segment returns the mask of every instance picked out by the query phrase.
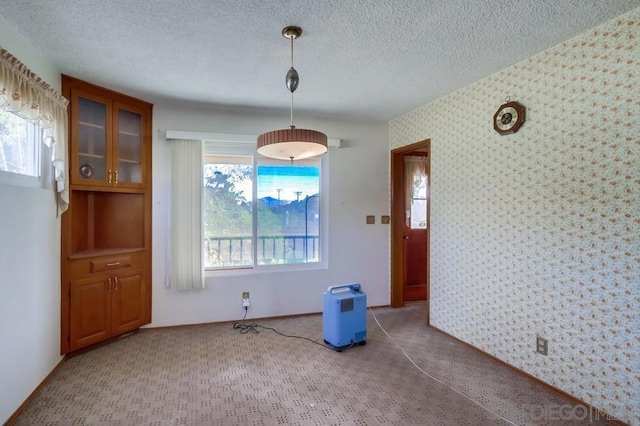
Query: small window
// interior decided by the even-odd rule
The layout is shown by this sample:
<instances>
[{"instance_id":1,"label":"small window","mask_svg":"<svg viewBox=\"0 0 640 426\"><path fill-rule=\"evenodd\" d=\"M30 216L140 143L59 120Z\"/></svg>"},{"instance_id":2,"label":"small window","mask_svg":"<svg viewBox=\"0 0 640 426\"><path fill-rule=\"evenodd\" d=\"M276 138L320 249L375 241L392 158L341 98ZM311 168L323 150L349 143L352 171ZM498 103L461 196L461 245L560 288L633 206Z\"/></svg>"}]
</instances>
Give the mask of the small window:
<instances>
[{"instance_id":1,"label":"small window","mask_svg":"<svg viewBox=\"0 0 640 426\"><path fill-rule=\"evenodd\" d=\"M39 177L41 165L40 160L40 152L41 140L39 126L36 125L10 112L4 111L0 111L0 171L8 172L16 174L35 177Z\"/></svg>"},{"instance_id":2,"label":"small window","mask_svg":"<svg viewBox=\"0 0 640 426\"><path fill-rule=\"evenodd\" d=\"M424 174L420 174L418 175L414 175L413 190L413 196L411 200L411 229L423 229L427 227L427 183L428 177Z\"/></svg>"}]
</instances>

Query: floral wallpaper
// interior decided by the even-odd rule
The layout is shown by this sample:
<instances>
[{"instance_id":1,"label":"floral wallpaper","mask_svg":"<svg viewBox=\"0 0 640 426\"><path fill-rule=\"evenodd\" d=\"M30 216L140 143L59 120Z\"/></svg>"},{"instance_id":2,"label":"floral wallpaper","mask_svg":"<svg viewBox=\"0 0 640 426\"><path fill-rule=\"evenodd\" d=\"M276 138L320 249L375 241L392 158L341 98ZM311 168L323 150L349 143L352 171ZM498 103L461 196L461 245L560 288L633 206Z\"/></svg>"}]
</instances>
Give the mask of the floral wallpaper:
<instances>
[{"instance_id":1,"label":"floral wallpaper","mask_svg":"<svg viewBox=\"0 0 640 426\"><path fill-rule=\"evenodd\" d=\"M390 149L431 138L431 319L432 325L623 421L640 425L640 8L458 91L390 121ZM501 136L493 130L492 116L507 97L526 106L526 121L516 134ZM536 335L549 339L548 357L535 352Z\"/></svg>"}]
</instances>

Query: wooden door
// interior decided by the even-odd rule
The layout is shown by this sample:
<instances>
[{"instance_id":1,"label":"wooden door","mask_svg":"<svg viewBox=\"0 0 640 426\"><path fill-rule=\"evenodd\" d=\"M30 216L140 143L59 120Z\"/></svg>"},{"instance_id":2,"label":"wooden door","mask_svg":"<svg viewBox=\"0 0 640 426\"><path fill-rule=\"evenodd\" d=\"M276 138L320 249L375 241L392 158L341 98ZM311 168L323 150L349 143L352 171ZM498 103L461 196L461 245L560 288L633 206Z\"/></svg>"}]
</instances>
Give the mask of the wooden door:
<instances>
[{"instance_id":1,"label":"wooden door","mask_svg":"<svg viewBox=\"0 0 640 426\"><path fill-rule=\"evenodd\" d=\"M427 229L414 229L406 228L404 236L404 240L403 291L403 301L406 302L426 300L427 296L428 268Z\"/></svg>"},{"instance_id":2,"label":"wooden door","mask_svg":"<svg viewBox=\"0 0 640 426\"><path fill-rule=\"evenodd\" d=\"M428 230L427 226L428 218L427 202L428 174L428 154L423 152L405 153L404 160L404 180L403 184L405 188L403 200L405 207L405 219L403 225L403 301L406 302L426 300L427 296L428 269Z\"/></svg>"},{"instance_id":3,"label":"wooden door","mask_svg":"<svg viewBox=\"0 0 640 426\"><path fill-rule=\"evenodd\" d=\"M94 277L72 281L70 291L70 349L74 350L107 339L111 334L111 281L108 275Z\"/></svg>"},{"instance_id":4,"label":"wooden door","mask_svg":"<svg viewBox=\"0 0 640 426\"><path fill-rule=\"evenodd\" d=\"M113 275L112 332L113 335L117 335L131 331L139 327L145 323L146 292L144 275L140 269L135 269L124 272Z\"/></svg>"},{"instance_id":5,"label":"wooden door","mask_svg":"<svg viewBox=\"0 0 640 426\"><path fill-rule=\"evenodd\" d=\"M421 226L411 226L411 215L407 213L405 178L405 155L421 155L427 158L426 170L429 174L430 140L425 140L410 145L392 150L391 155L391 307L403 307L405 302L421 300L429 300L429 218L428 214L429 202L429 184L427 180L427 199L421 201L426 206L424 222ZM429 313L427 304L427 323L429 320Z\"/></svg>"}]
</instances>

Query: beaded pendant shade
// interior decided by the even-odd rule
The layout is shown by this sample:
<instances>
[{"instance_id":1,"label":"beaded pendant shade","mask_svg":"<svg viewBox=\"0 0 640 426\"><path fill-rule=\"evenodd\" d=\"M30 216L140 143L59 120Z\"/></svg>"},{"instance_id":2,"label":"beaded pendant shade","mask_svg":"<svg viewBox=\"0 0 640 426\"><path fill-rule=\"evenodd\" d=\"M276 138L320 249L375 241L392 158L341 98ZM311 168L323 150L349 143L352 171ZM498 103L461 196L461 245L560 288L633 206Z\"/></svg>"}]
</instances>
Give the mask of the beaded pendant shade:
<instances>
[{"instance_id":1,"label":"beaded pendant shade","mask_svg":"<svg viewBox=\"0 0 640 426\"><path fill-rule=\"evenodd\" d=\"M312 157L323 154L327 151L327 136L323 133L318 131L307 129L297 129L293 123L293 94L297 87L299 82L299 76L293 65L293 41L302 34L302 29L298 27L293 26L285 27L282 31L283 36L290 39L291 43L291 67L287 73L285 81L287 87L291 93L290 115L291 119L290 127L286 129L275 130L259 135L257 139L257 149L259 154L268 157L276 159L293 161Z\"/></svg>"}]
</instances>

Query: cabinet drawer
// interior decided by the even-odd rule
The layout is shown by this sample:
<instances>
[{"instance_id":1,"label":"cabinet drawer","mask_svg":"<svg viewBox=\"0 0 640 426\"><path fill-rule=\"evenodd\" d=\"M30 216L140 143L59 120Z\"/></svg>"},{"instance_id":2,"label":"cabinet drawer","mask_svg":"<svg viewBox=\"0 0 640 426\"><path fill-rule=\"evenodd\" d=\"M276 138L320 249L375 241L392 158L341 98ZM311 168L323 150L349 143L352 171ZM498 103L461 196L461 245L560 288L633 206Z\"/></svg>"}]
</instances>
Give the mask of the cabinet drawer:
<instances>
[{"instance_id":1,"label":"cabinet drawer","mask_svg":"<svg viewBox=\"0 0 640 426\"><path fill-rule=\"evenodd\" d=\"M117 271L134 267L144 267L147 263L148 252L144 250L138 252L114 254L98 256L94 256L89 258L73 259L69 262L68 277L73 280L81 278L87 278L95 274L108 274Z\"/></svg>"},{"instance_id":2,"label":"cabinet drawer","mask_svg":"<svg viewBox=\"0 0 640 426\"><path fill-rule=\"evenodd\" d=\"M131 256L123 256L117 257L103 259L90 260L90 273L108 271L131 266L132 262L131 260Z\"/></svg>"}]
</instances>

